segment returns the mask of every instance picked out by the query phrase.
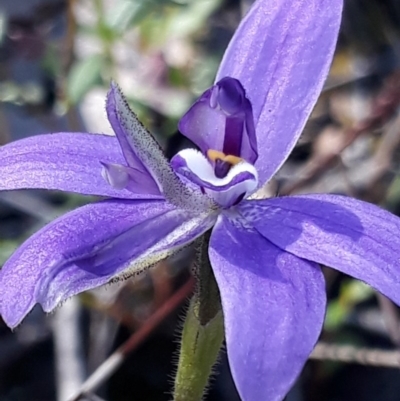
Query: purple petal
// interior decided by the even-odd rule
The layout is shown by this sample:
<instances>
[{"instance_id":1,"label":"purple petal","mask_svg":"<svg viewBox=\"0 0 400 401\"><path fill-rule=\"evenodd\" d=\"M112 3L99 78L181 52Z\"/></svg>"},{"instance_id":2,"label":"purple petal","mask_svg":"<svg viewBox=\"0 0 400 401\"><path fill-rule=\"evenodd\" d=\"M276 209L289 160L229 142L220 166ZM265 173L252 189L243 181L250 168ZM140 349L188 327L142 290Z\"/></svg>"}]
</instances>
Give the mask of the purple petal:
<instances>
[{"instance_id":1,"label":"purple petal","mask_svg":"<svg viewBox=\"0 0 400 401\"><path fill-rule=\"evenodd\" d=\"M209 149L211 149L222 151L224 139L225 123L226 117L217 109L210 106L213 87L204 92L201 96L185 114L181 119L178 126L181 133L194 142L205 155Z\"/></svg>"},{"instance_id":2,"label":"purple petal","mask_svg":"<svg viewBox=\"0 0 400 401\"><path fill-rule=\"evenodd\" d=\"M116 84L112 83L107 98L107 105L106 107L109 120L116 134L127 162L130 167L138 169L144 173L150 175L159 189L168 201L180 208L191 210L205 210L215 206L210 199L199 191L194 191L183 184L171 167L162 150L157 142L149 131L144 127L130 108L120 89Z\"/></svg>"},{"instance_id":3,"label":"purple petal","mask_svg":"<svg viewBox=\"0 0 400 401\"><path fill-rule=\"evenodd\" d=\"M255 134L254 122L251 105L239 81L226 77L204 93L181 119L179 123L179 130L187 137L197 145L205 155L209 149L220 151L228 155L232 155L240 157L253 164L257 158L257 142Z\"/></svg>"},{"instance_id":4,"label":"purple petal","mask_svg":"<svg viewBox=\"0 0 400 401\"><path fill-rule=\"evenodd\" d=\"M302 258L332 267L367 283L400 305L400 219L374 205L346 197L321 194L278 198L266 200L244 202L240 206L242 212L261 234L276 245Z\"/></svg>"},{"instance_id":5,"label":"purple petal","mask_svg":"<svg viewBox=\"0 0 400 401\"><path fill-rule=\"evenodd\" d=\"M138 273L174 252L178 248L192 241L212 226L215 220L214 216L195 215L175 209L165 201L153 200L109 200L84 206L69 213L46 226L30 238L13 254L0 271L0 313L7 324L11 327L18 325L35 303L40 303L45 311L49 312L65 299L80 292L105 284L117 276L127 276Z\"/></svg>"},{"instance_id":6,"label":"purple petal","mask_svg":"<svg viewBox=\"0 0 400 401\"><path fill-rule=\"evenodd\" d=\"M236 386L243 401L281 401L292 386L317 341L323 322L325 310L325 288L323 275L319 267L313 263L302 260L276 247L255 231L223 218L217 224L213 231L210 244L210 258L221 295L224 317L228 358Z\"/></svg>"},{"instance_id":7,"label":"purple petal","mask_svg":"<svg viewBox=\"0 0 400 401\"><path fill-rule=\"evenodd\" d=\"M111 186L103 179L101 162L121 164L125 163L116 138L111 136L80 133L56 133L26 138L0 147L0 190L30 189L47 189L74 192L83 194L119 198L137 198L138 196L125 189L117 190ZM149 195L149 199L157 197Z\"/></svg>"},{"instance_id":8,"label":"purple petal","mask_svg":"<svg viewBox=\"0 0 400 401\"><path fill-rule=\"evenodd\" d=\"M342 0L257 0L238 28L223 58L216 80L229 76L236 78L242 83L251 102L255 121L259 156L256 166L260 175L260 185L271 178L284 162L293 148L318 97L329 69L337 38L341 18Z\"/></svg>"}]
</instances>

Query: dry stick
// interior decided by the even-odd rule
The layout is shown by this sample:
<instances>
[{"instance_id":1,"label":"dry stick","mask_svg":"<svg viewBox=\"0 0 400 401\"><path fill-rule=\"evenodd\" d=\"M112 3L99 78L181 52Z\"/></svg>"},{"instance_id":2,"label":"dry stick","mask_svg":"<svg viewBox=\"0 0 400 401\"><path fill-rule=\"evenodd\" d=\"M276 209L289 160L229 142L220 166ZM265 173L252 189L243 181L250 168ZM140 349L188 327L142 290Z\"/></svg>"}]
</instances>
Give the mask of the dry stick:
<instances>
[{"instance_id":1,"label":"dry stick","mask_svg":"<svg viewBox=\"0 0 400 401\"><path fill-rule=\"evenodd\" d=\"M398 115L388 129L386 134L381 143L374 157L377 168L369 186L371 190L377 185L384 175L386 170L388 169L393 158L393 154L398 150L400 143L400 115ZM379 304L389 336L398 349L400 348L400 321L398 312L398 308L392 301L381 294L377 292L377 297ZM379 203L383 201L383 199L379 199Z\"/></svg>"},{"instance_id":2,"label":"dry stick","mask_svg":"<svg viewBox=\"0 0 400 401\"><path fill-rule=\"evenodd\" d=\"M74 52L77 29L77 23L74 10L76 5L76 0L68 0L66 13L67 17L67 31L63 45L62 60L62 65L64 76L68 76L71 68L74 62L75 56Z\"/></svg>"},{"instance_id":3,"label":"dry stick","mask_svg":"<svg viewBox=\"0 0 400 401\"><path fill-rule=\"evenodd\" d=\"M105 400L98 396L94 394L89 394L88 396L87 394L85 401L105 401Z\"/></svg>"},{"instance_id":4,"label":"dry stick","mask_svg":"<svg viewBox=\"0 0 400 401\"><path fill-rule=\"evenodd\" d=\"M70 77L70 71L76 58L75 53L75 45L78 26L76 18L76 10L77 0L68 0L66 13L67 21L67 30L63 44L62 61L62 77L64 77L60 82L60 90L59 97L67 106L67 110L66 117L69 130L77 132L84 132L85 129L75 104L69 104L70 100L68 97L68 85L69 85L67 77Z\"/></svg>"},{"instance_id":5,"label":"dry stick","mask_svg":"<svg viewBox=\"0 0 400 401\"><path fill-rule=\"evenodd\" d=\"M44 223L48 223L50 222L60 215L60 210L50 204L44 199L31 192L25 191L24 192L18 191L11 191L7 192L0 192L0 202L5 203L20 211L39 220L42 227Z\"/></svg>"},{"instance_id":6,"label":"dry stick","mask_svg":"<svg viewBox=\"0 0 400 401\"><path fill-rule=\"evenodd\" d=\"M391 165L396 153L398 152L400 144L400 114L398 114L385 128L378 146L374 155L371 160L371 166L374 166L369 175L369 181L364 190L365 194L368 194L368 198L363 197L363 199L378 204L384 204L385 202L386 191L379 190L386 174L391 169Z\"/></svg>"},{"instance_id":7,"label":"dry stick","mask_svg":"<svg viewBox=\"0 0 400 401\"><path fill-rule=\"evenodd\" d=\"M400 115L398 115L387 128L385 133L382 137L377 150L372 160L375 166L373 174L371 174L370 181L366 193L376 192L373 195L373 202L379 204L383 202L386 191L374 191L375 188L379 188L379 184L387 171L389 169L395 153L399 148L400 142ZM395 344L398 349L400 348L400 322L398 312L398 307L389 299L378 292L376 295L390 339ZM370 195L367 200L371 199Z\"/></svg>"},{"instance_id":8,"label":"dry stick","mask_svg":"<svg viewBox=\"0 0 400 401\"><path fill-rule=\"evenodd\" d=\"M55 350L55 355L57 390L57 401L63 401L78 391L84 381L85 375L83 351L80 339L79 326L80 299L76 297L71 299L60 308L56 312L53 319L53 334Z\"/></svg>"},{"instance_id":9,"label":"dry stick","mask_svg":"<svg viewBox=\"0 0 400 401\"><path fill-rule=\"evenodd\" d=\"M383 317L386 328L389 336L394 345L399 349L400 347L400 324L398 314L398 307L389 299L380 293L376 293L378 301Z\"/></svg>"},{"instance_id":10,"label":"dry stick","mask_svg":"<svg viewBox=\"0 0 400 401\"><path fill-rule=\"evenodd\" d=\"M254 0L242 0L240 4L242 19L245 16L250 9L252 5L254 2Z\"/></svg>"},{"instance_id":11,"label":"dry stick","mask_svg":"<svg viewBox=\"0 0 400 401\"><path fill-rule=\"evenodd\" d=\"M356 124L346 132L345 138L339 148L335 151L323 156L315 155L307 164L300 173L300 178L294 182L289 183L283 187L280 193L282 195L287 195L297 190L322 174L341 153L361 135L380 126L389 120L395 112L400 102L400 71L395 71L386 81L381 91L377 96L373 104L373 110L370 116Z\"/></svg>"},{"instance_id":12,"label":"dry stick","mask_svg":"<svg viewBox=\"0 0 400 401\"><path fill-rule=\"evenodd\" d=\"M400 368L400 351L389 351L377 349L361 348L348 345L337 345L319 342L316 346L309 359L318 360L328 360L346 363L355 363L370 366L392 368Z\"/></svg>"},{"instance_id":13,"label":"dry stick","mask_svg":"<svg viewBox=\"0 0 400 401\"><path fill-rule=\"evenodd\" d=\"M63 307L58 309L54 316L52 328L55 350L56 377L57 387L57 400L63 401L78 389L84 380L85 360L83 351L79 339L79 321L78 317L79 301L76 297L68 301ZM40 220L40 226L51 221L59 214L59 210L51 205L43 199L31 193L27 192L12 191L0 193L0 201L8 204Z\"/></svg>"},{"instance_id":14,"label":"dry stick","mask_svg":"<svg viewBox=\"0 0 400 401\"><path fill-rule=\"evenodd\" d=\"M79 391L75 396L69 399L69 401L78 401L97 389L106 380L114 373L125 360L127 356L141 344L158 325L182 303L193 291L194 280L192 278L177 291L155 312L147 320L141 328L136 332L98 367L88 379L84 382Z\"/></svg>"}]
</instances>

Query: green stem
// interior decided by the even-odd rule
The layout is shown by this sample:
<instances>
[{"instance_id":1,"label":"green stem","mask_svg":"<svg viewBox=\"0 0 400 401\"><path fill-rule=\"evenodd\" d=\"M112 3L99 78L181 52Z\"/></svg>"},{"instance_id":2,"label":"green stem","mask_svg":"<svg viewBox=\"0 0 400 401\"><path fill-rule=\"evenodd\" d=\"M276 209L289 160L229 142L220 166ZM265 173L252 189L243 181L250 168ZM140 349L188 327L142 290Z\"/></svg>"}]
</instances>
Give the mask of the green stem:
<instances>
[{"instance_id":1,"label":"green stem","mask_svg":"<svg viewBox=\"0 0 400 401\"><path fill-rule=\"evenodd\" d=\"M212 271L208 256L209 232L197 242L194 274L197 279L197 286L196 291L190 303L183 329L180 355L174 390L174 401L201 401L214 365L217 360L224 336L223 318L218 288Z\"/></svg>"},{"instance_id":2,"label":"green stem","mask_svg":"<svg viewBox=\"0 0 400 401\"><path fill-rule=\"evenodd\" d=\"M194 303L192 299L188 312L182 334L181 354L180 355L177 374L175 380L174 401L201 401L210 376L212 372L212 368L217 359L224 335L222 312L218 312L216 316L205 326L201 325L194 312Z\"/></svg>"}]
</instances>

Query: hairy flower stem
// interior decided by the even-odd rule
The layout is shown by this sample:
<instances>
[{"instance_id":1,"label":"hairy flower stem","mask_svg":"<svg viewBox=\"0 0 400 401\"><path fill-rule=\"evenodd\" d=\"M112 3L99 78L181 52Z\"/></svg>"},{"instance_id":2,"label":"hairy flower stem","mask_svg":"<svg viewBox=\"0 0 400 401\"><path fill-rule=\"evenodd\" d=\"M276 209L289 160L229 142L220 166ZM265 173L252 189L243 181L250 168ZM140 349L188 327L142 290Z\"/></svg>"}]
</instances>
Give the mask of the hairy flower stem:
<instances>
[{"instance_id":1,"label":"hairy flower stem","mask_svg":"<svg viewBox=\"0 0 400 401\"><path fill-rule=\"evenodd\" d=\"M180 354L177 373L175 378L174 401L201 401L210 376L212 372L212 368L216 361L224 338L223 319L219 291L213 274L208 256L208 248L210 233L207 233L197 241L194 274L197 279L197 286L196 291L190 303L183 329Z\"/></svg>"}]
</instances>

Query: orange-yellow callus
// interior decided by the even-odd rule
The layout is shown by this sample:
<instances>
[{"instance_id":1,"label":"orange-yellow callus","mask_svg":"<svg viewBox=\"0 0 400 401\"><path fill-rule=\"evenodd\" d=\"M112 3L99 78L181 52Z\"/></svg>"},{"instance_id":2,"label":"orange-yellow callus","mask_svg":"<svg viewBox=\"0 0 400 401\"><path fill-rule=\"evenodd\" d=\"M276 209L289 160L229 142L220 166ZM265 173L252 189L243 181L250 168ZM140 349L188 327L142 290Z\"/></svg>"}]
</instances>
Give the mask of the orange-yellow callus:
<instances>
[{"instance_id":1,"label":"orange-yellow callus","mask_svg":"<svg viewBox=\"0 0 400 401\"><path fill-rule=\"evenodd\" d=\"M219 160L230 163L231 165L235 165L238 164L243 161L243 159L239 157L231 155L227 155L222 152L216 150L210 149L207 152L207 156L209 160L215 162Z\"/></svg>"}]
</instances>

